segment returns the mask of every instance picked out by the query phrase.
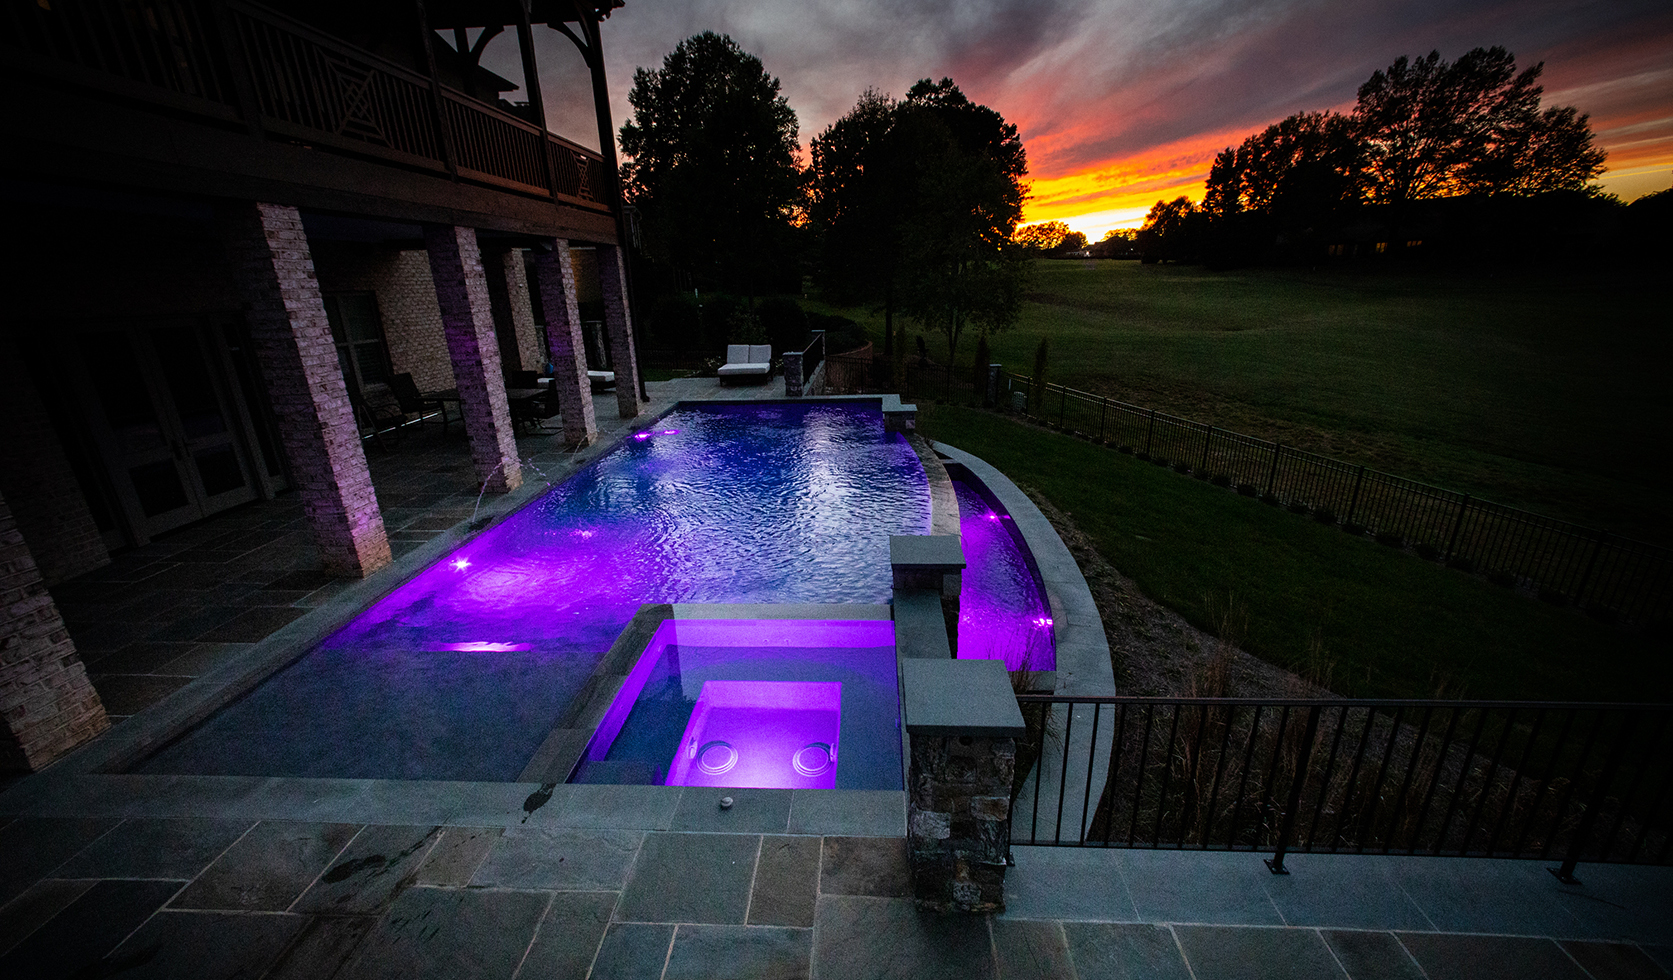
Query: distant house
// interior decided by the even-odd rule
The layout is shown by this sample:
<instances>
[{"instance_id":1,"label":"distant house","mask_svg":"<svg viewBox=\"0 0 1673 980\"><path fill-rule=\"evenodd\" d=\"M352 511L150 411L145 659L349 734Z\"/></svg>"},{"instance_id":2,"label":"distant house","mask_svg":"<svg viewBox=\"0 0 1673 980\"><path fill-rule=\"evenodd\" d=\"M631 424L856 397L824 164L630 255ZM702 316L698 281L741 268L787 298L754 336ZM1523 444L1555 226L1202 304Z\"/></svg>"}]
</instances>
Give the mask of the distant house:
<instances>
[{"instance_id":1,"label":"distant house","mask_svg":"<svg viewBox=\"0 0 1673 980\"><path fill-rule=\"evenodd\" d=\"M6 590L48 587L108 563L110 553L251 499L297 490L328 572L361 577L391 560L361 441L368 391L408 374L417 389L444 392L464 415L479 480L495 491L521 483L503 377L555 363L566 440L595 437L578 303L600 310L622 416L640 412L609 118L597 117L604 155L546 130L533 33L545 25L568 32L591 67L594 89L571 94L588 111L606 113L599 28L620 0L487 3L468 0L267 0L266 4L157 0L14 3L5 38L7 165L1 183L10 241L7 315L0 329L0 393L8 423L0 440L0 569ZM40 609L12 603L0 619L6 689L46 682L62 646L39 626ZM67 747L13 722L0 747L33 766ZM510 81L480 67L485 44L499 35L521 53L521 78ZM54 703L80 703L69 688ZM503 99L521 87L525 103Z\"/></svg>"}]
</instances>

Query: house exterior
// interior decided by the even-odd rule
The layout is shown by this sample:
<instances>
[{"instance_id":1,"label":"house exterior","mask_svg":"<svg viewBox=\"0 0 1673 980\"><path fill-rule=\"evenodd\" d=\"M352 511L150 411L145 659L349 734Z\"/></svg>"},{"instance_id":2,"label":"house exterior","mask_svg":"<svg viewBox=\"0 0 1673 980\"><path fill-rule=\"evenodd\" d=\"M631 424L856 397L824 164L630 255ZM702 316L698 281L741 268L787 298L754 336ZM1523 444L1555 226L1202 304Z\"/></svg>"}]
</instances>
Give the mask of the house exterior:
<instances>
[{"instance_id":1,"label":"house exterior","mask_svg":"<svg viewBox=\"0 0 1673 980\"><path fill-rule=\"evenodd\" d=\"M0 539L0 766L38 769L107 724L51 600L50 587L108 563L112 552L251 499L298 492L328 572L363 577L391 560L366 462L357 404L360 388L406 372L422 390L457 389L477 478L494 492L522 483L503 376L553 363L567 442L596 437L580 310L584 302L603 324L622 417L641 408L600 35L614 0L22 0L6 5L0 47L7 145L0 182L7 232L7 312L0 325ZM532 34L551 28L571 37L591 70L593 107L603 154L547 131ZM479 65L486 44L500 35L517 40L523 77L508 80Z\"/></svg>"}]
</instances>

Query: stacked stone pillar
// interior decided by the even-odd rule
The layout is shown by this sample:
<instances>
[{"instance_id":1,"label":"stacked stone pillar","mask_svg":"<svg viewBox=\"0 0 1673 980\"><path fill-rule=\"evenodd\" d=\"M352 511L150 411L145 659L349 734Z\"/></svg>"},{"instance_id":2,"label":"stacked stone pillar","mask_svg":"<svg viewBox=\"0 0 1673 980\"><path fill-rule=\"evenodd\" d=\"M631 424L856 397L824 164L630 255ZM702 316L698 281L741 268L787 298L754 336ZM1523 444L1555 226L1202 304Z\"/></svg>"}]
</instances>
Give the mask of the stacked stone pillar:
<instances>
[{"instance_id":1,"label":"stacked stone pillar","mask_svg":"<svg viewBox=\"0 0 1673 980\"><path fill-rule=\"evenodd\" d=\"M522 476L505 389L487 282L474 228L426 224L425 241L477 479L490 492L509 492L521 486Z\"/></svg>"},{"instance_id":2,"label":"stacked stone pillar","mask_svg":"<svg viewBox=\"0 0 1673 980\"><path fill-rule=\"evenodd\" d=\"M299 212L294 207L237 201L218 209L222 233L243 299L252 345L266 383L291 471L327 572L361 578L391 562L391 555L357 425L342 373Z\"/></svg>"},{"instance_id":3,"label":"stacked stone pillar","mask_svg":"<svg viewBox=\"0 0 1673 980\"><path fill-rule=\"evenodd\" d=\"M591 444L597 437L596 421L587 368L585 348L577 302L575 273L568 240L554 238L550 251L536 250L532 253L534 272L546 319L548 356L554 367L553 383L558 392L565 442L571 445Z\"/></svg>"},{"instance_id":4,"label":"stacked stone pillar","mask_svg":"<svg viewBox=\"0 0 1673 980\"><path fill-rule=\"evenodd\" d=\"M950 652L956 657L962 573L966 565L960 536L955 534L933 534L929 535L894 535L890 537L890 554L893 588L897 594L908 592L931 594L939 596Z\"/></svg>"},{"instance_id":5,"label":"stacked stone pillar","mask_svg":"<svg viewBox=\"0 0 1673 980\"><path fill-rule=\"evenodd\" d=\"M1016 739L1027 731L1001 660L948 660L938 658L901 660L903 705L910 746L908 785L908 849L916 904L925 911L1004 912L1004 878L1010 850L1010 794L1015 771Z\"/></svg>"},{"instance_id":6,"label":"stacked stone pillar","mask_svg":"<svg viewBox=\"0 0 1673 980\"><path fill-rule=\"evenodd\" d=\"M639 373L626 285L626 273L623 253L618 246L601 244L596 247L605 321L614 372L619 413L621 418L633 418L639 414Z\"/></svg>"},{"instance_id":7,"label":"stacked stone pillar","mask_svg":"<svg viewBox=\"0 0 1673 980\"><path fill-rule=\"evenodd\" d=\"M0 736L0 771L37 771L110 726L101 702L90 681L5 498L0 495L0 714L5 724Z\"/></svg>"}]
</instances>

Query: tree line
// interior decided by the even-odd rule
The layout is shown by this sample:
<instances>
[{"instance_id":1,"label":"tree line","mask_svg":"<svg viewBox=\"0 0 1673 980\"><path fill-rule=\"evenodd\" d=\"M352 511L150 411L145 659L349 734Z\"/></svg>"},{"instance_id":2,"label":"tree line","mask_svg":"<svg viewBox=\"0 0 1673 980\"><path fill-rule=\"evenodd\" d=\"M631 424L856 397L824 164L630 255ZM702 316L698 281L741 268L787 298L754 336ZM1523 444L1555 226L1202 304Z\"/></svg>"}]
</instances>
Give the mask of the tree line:
<instances>
[{"instance_id":1,"label":"tree line","mask_svg":"<svg viewBox=\"0 0 1673 980\"><path fill-rule=\"evenodd\" d=\"M1277 122L1215 156L1200 203L1186 197L1157 202L1147 216L1138 243L1146 261L1203 261L1213 265L1316 260L1332 255L1397 252L1420 248L1451 256L1492 254L1535 243L1560 248L1610 232L1608 216L1621 202L1600 193L1591 182L1603 171L1605 154L1595 146L1588 117L1569 106L1541 107L1543 62L1518 71L1513 54L1501 47L1477 48L1448 63L1436 51L1415 60L1402 56L1360 85L1352 112L1302 112Z\"/></svg>"},{"instance_id":2,"label":"tree line","mask_svg":"<svg viewBox=\"0 0 1673 980\"><path fill-rule=\"evenodd\" d=\"M971 332L983 336L1013 324L1020 308L1029 251L1014 240L1025 196L1026 156L1016 128L993 109L970 101L950 79L918 81L899 99L868 89L849 112L811 140L805 166L799 162L798 118L764 65L726 36L707 31L682 41L657 69L637 69L629 96L633 116L620 130L625 201L640 215L643 292L658 294L651 311L651 331L678 345L695 331L705 343L769 338L756 297L801 292L804 276L818 282L827 297L841 304L871 303L885 311L885 350L897 343L897 316L945 337L950 361L962 337ZM772 323L786 323L785 311L769 307ZM717 304L728 310L723 321L709 315ZM702 293L712 294L699 314Z\"/></svg>"}]
</instances>

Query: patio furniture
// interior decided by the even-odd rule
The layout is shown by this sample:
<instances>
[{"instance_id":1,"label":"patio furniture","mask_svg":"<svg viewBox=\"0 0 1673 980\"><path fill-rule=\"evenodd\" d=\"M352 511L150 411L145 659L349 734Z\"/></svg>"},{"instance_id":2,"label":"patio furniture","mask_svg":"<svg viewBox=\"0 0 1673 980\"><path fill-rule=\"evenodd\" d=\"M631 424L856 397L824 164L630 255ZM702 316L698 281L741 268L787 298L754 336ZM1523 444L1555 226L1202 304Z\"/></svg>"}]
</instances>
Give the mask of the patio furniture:
<instances>
[{"instance_id":1,"label":"patio furniture","mask_svg":"<svg viewBox=\"0 0 1673 980\"><path fill-rule=\"evenodd\" d=\"M386 432L397 432L409 421L407 413L389 385L380 382L364 384L355 403L356 413L362 426L369 429L369 434L386 453L389 449L382 438Z\"/></svg>"},{"instance_id":2,"label":"patio furniture","mask_svg":"<svg viewBox=\"0 0 1673 980\"><path fill-rule=\"evenodd\" d=\"M722 384L735 379L750 379L764 381L770 377L771 371L772 351L770 345L735 345L727 347L727 363L718 369L718 376Z\"/></svg>"},{"instance_id":3,"label":"patio furniture","mask_svg":"<svg viewBox=\"0 0 1673 980\"><path fill-rule=\"evenodd\" d=\"M431 416L432 408L446 432L450 417L446 409L446 399L439 397L437 393L421 393L410 373L399 373L390 378L388 385L404 412L417 415L422 424L427 424Z\"/></svg>"},{"instance_id":4,"label":"patio furniture","mask_svg":"<svg viewBox=\"0 0 1673 980\"><path fill-rule=\"evenodd\" d=\"M529 426L531 431L537 431L545 420L556 417L560 414L560 404L557 390L548 387L508 388L506 392L511 417L514 427Z\"/></svg>"}]
</instances>

